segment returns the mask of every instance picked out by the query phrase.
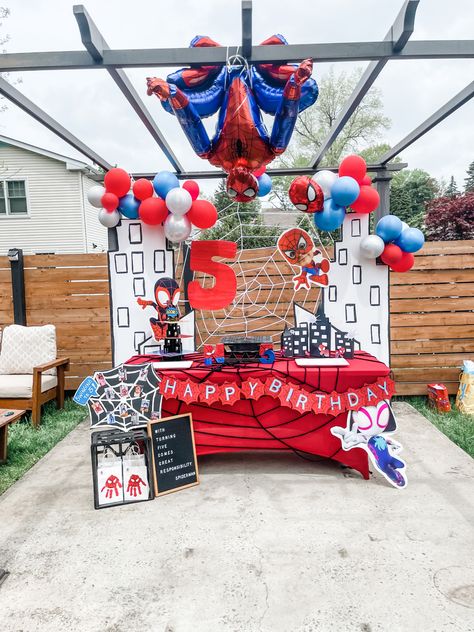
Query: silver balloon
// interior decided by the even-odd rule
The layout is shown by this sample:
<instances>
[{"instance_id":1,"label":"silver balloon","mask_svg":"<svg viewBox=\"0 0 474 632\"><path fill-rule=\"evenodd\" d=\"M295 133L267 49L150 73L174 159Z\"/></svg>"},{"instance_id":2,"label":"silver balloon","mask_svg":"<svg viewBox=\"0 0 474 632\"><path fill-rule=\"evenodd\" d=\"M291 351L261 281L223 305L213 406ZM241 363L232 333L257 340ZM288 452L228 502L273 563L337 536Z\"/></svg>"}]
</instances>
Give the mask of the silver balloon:
<instances>
[{"instance_id":1,"label":"silver balloon","mask_svg":"<svg viewBox=\"0 0 474 632\"><path fill-rule=\"evenodd\" d=\"M361 253L366 257L370 259L374 259L381 255L385 247L384 241L377 235L368 235L362 239L360 246Z\"/></svg>"},{"instance_id":2,"label":"silver balloon","mask_svg":"<svg viewBox=\"0 0 474 632\"><path fill-rule=\"evenodd\" d=\"M104 226L108 228L112 228L116 226L119 222L121 217L119 211L114 211L110 212L105 209L101 209L99 213L99 222Z\"/></svg>"},{"instance_id":3,"label":"silver balloon","mask_svg":"<svg viewBox=\"0 0 474 632\"><path fill-rule=\"evenodd\" d=\"M171 213L177 216L182 216L186 214L191 207L192 203L192 198L190 194L187 190L177 187L178 188L171 189L166 196L165 202L167 207Z\"/></svg>"},{"instance_id":4,"label":"silver balloon","mask_svg":"<svg viewBox=\"0 0 474 632\"><path fill-rule=\"evenodd\" d=\"M334 183L338 178L337 174L327 170L322 170L311 177L321 188L323 192L325 200L326 199L331 197L331 189Z\"/></svg>"},{"instance_id":5,"label":"silver balloon","mask_svg":"<svg viewBox=\"0 0 474 632\"><path fill-rule=\"evenodd\" d=\"M101 200L106 191L104 187L100 185L95 185L88 190L87 197L89 203L93 206L97 208L101 208L102 206Z\"/></svg>"},{"instance_id":6,"label":"silver balloon","mask_svg":"<svg viewBox=\"0 0 474 632\"><path fill-rule=\"evenodd\" d=\"M186 216L178 216L171 214L166 218L164 225L164 231L166 238L175 243L179 243L187 239L191 233L192 227L190 222Z\"/></svg>"}]
</instances>

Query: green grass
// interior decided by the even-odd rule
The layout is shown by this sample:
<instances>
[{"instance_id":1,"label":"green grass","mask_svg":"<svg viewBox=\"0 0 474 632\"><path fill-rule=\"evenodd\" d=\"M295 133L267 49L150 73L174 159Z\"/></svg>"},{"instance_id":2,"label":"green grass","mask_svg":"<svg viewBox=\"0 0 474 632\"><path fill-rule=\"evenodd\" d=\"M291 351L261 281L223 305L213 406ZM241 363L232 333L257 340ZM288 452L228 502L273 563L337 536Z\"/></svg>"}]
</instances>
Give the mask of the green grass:
<instances>
[{"instance_id":1,"label":"green grass","mask_svg":"<svg viewBox=\"0 0 474 632\"><path fill-rule=\"evenodd\" d=\"M31 425L30 415L24 417L18 422L9 426L8 435L8 459L6 464L0 465L0 495L16 481L39 460L84 419L88 410L76 404L70 399L66 399L64 410L56 410L54 401L43 406L43 412L40 426L37 430Z\"/></svg>"},{"instance_id":2,"label":"green grass","mask_svg":"<svg viewBox=\"0 0 474 632\"><path fill-rule=\"evenodd\" d=\"M448 413L440 413L428 406L427 397L418 396L416 397L397 397L395 401L405 401L414 407L430 421L453 442L474 458L474 415L469 415L461 413L455 408L454 401L455 397L451 398L451 404L452 410Z\"/></svg>"}]
</instances>

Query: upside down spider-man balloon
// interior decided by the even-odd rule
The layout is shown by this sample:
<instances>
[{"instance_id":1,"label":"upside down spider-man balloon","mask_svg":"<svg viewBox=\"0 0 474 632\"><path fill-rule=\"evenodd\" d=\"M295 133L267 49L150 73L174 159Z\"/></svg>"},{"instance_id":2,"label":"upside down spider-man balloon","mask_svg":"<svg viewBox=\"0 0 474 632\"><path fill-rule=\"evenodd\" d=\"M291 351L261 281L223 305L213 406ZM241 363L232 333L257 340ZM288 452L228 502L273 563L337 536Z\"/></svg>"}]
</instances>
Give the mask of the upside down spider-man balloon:
<instances>
[{"instance_id":1,"label":"upside down spider-man balloon","mask_svg":"<svg viewBox=\"0 0 474 632\"><path fill-rule=\"evenodd\" d=\"M311 78L312 60L307 58L299 66L266 64L249 65L240 57L234 65L218 66L204 66L188 69L183 69L169 75L166 80L155 78L147 78L148 94L156 94L167 111L175 115L194 150L200 157L221 168L228 173L227 190L230 197L239 202L248 202L254 200L258 192L258 181L253 172L259 170L285 151L289 142L299 113L314 103L318 95L318 88L315 80ZM216 134L211 140L202 122L203 118L219 112ZM196 36L191 43L191 47L219 46L216 42L205 36ZM261 111L275 116L272 131L269 135L262 120ZM261 44L266 45L286 45L286 40L280 35L274 35Z\"/></svg>"}]
</instances>

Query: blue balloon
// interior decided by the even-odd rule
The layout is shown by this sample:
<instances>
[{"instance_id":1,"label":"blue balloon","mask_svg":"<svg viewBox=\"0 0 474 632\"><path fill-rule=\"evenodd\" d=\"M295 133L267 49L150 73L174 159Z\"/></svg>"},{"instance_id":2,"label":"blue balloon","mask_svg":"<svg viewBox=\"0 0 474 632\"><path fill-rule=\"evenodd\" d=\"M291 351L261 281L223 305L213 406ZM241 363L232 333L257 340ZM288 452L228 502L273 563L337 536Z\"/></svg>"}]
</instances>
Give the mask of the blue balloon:
<instances>
[{"instance_id":1,"label":"blue balloon","mask_svg":"<svg viewBox=\"0 0 474 632\"><path fill-rule=\"evenodd\" d=\"M358 198L360 191L360 187L358 183L354 178L347 176L342 176L337 179L332 186L331 191L331 197L336 204L340 206L348 206L354 202Z\"/></svg>"},{"instance_id":2,"label":"blue balloon","mask_svg":"<svg viewBox=\"0 0 474 632\"><path fill-rule=\"evenodd\" d=\"M424 244L425 239L422 231L417 228L412 228L410 227L403 230L399 237L395 240L395 244L397 245L405 252L411 253L416 252L422 248Z\"/></svg>"},{"instance_id":3,"label":"blue balloon","mask_svg":"<svg viewBox=\"0 0 474 632\"><path fill-rule=\"evenodd\" d=\"M179 183L178 179L175 174L168 171L161 171L156 174L153 180L153 186L155 191L157 195L163 199L165 199L169 191L174 188L179 187Z\"/></svg>"},{"instance_id":4,"label":"blue balloon","mask_svg":"<svg viewBox=\"0 0 474 632\"><path fill-rule=\"evenodd\" d=\"M378 236L382 238L385 243L389 243L396 240L400 235L403 229L403 225L401 220L397 216L393 215L388 215L381 218L377 223L375 231Z\"/></svg>"},{"instance_id":5,"label":"blue balloon","mask_svg":"<svg viewBox=\"0 0 474 632\"><path fill-rule=\"evenodd\" d=\"M333 199L330 198L324 201L324 207L322 211L313 214L315 226L320 230L327 231L331 231L335 230L341 226L344 220L346 211L345 208L334 203Z\"/></svg>"},{"instance_id":6,"label":"blue balloon","mask_svg":"<svg viewBox=\"0 0 474 632\"><path fill-rule=\"evenodd\" d=\"M137 200L132 193L129 193L119 199L119 204L118 209L123 215L129 219L137 219L139 216L138 210L141 203L140 200Z\"/></svg>"},{"instance_id":7,"label":"blue balloon","mask_svg":"<svg viewBox=\"0 0 474 632\"><path fill-rule=\"evenodd\" d=\"M257 196L259 197L263 197L271 191L272 187L272 179L268 174L264 173L257 178L259 186L259 190Z\"/></svg>"}]
</instances>

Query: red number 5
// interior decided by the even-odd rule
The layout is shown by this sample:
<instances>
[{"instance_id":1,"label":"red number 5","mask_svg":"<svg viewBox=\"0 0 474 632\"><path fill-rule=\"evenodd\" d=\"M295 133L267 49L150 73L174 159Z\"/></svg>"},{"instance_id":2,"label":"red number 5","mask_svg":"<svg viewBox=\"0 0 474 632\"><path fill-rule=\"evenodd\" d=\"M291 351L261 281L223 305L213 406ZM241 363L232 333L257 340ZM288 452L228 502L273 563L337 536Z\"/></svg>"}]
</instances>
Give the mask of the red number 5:
<instances>
[{"instance_id":1,"label":"red number 5","mask_svg":"<svg viewBox=\"0 0 474 632\"><path fill-rule=\"evenodd\" d=\"M226 307L235 299L237 288L237 279L234 271L228 264L213 261L213 257L224 257L228 259L234 259L237 252L237 243L226 241L208 240L210 241L192 241L191 248L190 266L192 271L204 273L215 277L215 285L211 288L203 288L198 281L192 281L188 288L188 296L191 307L195 309L212 310L218 310Z\"/></svg>"}]
</instances>

